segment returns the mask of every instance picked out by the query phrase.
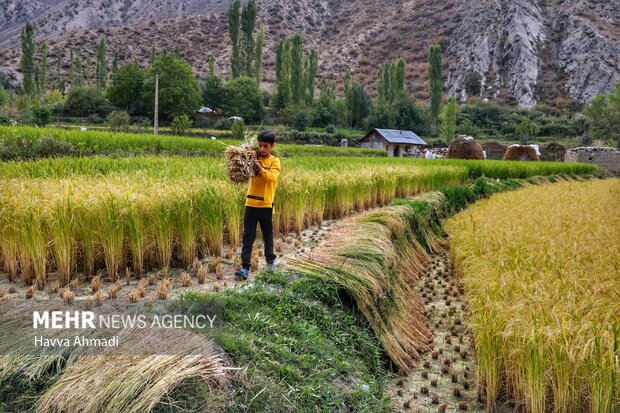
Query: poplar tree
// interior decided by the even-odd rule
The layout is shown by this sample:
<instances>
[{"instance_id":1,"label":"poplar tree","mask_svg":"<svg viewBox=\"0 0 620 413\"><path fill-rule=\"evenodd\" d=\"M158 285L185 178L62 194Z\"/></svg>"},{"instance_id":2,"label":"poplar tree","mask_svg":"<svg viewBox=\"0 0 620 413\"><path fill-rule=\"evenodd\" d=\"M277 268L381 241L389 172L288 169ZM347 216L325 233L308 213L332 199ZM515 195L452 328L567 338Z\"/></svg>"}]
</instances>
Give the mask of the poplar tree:
<instances>
[{"instance_id":1,"label":"poplar tree","mask_svg":"<svg viewBox=\"0 0 620 413\"><path fill-rule=\"evenodd\" d=\"M228 20L229 36L232 44L231 63L231 67L232 77L235 78L239 76L241 67L239 45L240 10L240 0L233 0L229 8L228 15Z\"/></svg>"},{"instance_id":2,"label":"poplar tree","mask_svg":"<svg viewBox=\"0 0 620 413\"><path fill-rule=\"evenodd\" d=\"M306 104L312 105L314 99L315 85L315 80L318 70L318 54L315 49L312 49L309 56L306 60L305 68L306 66L305 74Z\"/></svg>"},{"instance_id":3,"label":"poplar tree","mask_svg":"<svg viewBox=\"0 0 620 413\"><path fill-rule=\"evenodd\" d=\"M256 47L254 65L254 74L259 87L262 80L262 69L263 57L264 35L264 27L261 27L257 33L256 42Z\"/></svg>"},{"instance_id":4,"label":"poplar tree","mask_svg":"<svg viewBox=\"0 0 620 413\"><path fill-rule=\"evenodd\" d=\"M249 0L242 10L241 15L241 36L240 41L241 63L242 66L241 73L251 77L255 75L255 69L252 63L254 59L254 38L253 34L255 28L257 11L254 0Z\"/></svg>"},{"instance_id":5,"label":"poplar tree","mask_svg":"<svg viewBox=\"0 0 620 413\"><path fill-rule=\"evenodd\" d=\"M40 95L44 95L47 87L47 67L48 47L46 43L47 42L43 42L40 49L40 53L41 59L39 65L39 83L38 87Z\"/></svg>"},{"instance_id":6,"label":"poplar tree","mask_svg":"<svg viewBox=\"0 0 620 413\"><path fill-rule=\"evenodd\" d=\"M447 102L447 103L443 110L439 116L440 121L441 119L440 132L441 139L448 144L452 141L456 132L456 100L454 96L449 96Z\"/></svg>"},{"instance_id":7,"label":"poplar tree","mask_svg":"<svg viewBox=\"0 0 620 413\"><path fill-rule=\"evenodd\" d=\"M291 48L290 59L291 63L290 67L291 79L291 101L293 104L297 104L301 103L304 92L304 85L302 60L303 50L303 41L300 34L296 33L291 40Z\"/></svg>"},{"instance_id":8,"label":"poplar tree","mask_svg":"<svg viewBox=\"0 0 620 413\"><path fill-rule=\"evenodd\" d=\"M433 123L435 126L441 109L442 90L441 69L441 51L439 45L434 45L430 47L428 57L429 65L428 69L429 81L430 109Z\"/></svg>"},{"instance_id":9,"label":"poplar tree","mask_svg":"<svg viewBox=\"0 0 620 413\"><path fill-rule=\"evenodd\" d=\"M107 79L107 63L105 53L105 44L102 38L97 48L97 55L96 78L96 85L99 90L105 88Z\"/></svg>"},{"instance_id":10,"label":"poplar tree","mask_svg":"<svg viewBox=\"0 0 620 413\"><path fill-rule=\"evenodd\" d=\"M35 51L34 32L34 27L32 23L27 22L21 33L21 45L20 68L23 75L23 80L22 82L24 91L26 95L33 95L36 84L34 84L33 77L35 69L34 58Z\"/></svg>"}]
</instances>

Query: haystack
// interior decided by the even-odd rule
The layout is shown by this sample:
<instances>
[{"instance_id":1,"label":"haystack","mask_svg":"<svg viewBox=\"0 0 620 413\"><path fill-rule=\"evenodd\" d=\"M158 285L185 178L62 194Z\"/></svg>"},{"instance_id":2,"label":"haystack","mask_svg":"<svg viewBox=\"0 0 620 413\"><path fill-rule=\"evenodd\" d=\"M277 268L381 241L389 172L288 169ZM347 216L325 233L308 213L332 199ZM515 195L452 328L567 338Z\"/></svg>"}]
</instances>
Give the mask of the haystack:
<instances>
[{"instance_id":1,"label":"haystack","mask_svg":"<svg viewBox=\"0 0 620 413\"><path fill-rule=\"evenodd\" d=\"M503 160L529 161L539 161L540 159L537 154L535 148L529 145L515 145L517 144L509 146L504 156Z\"/></svg>"},{"instance_id":2,"label":"haystack","mask_svg":"<svg viewBox=\"0 0 620 413\"><path fill-rule=\"evenodd\" d=\"M473 137L459 134L449 146L446 158L455 159L477 159L481 160L484 159L484 155L482 146L479 143L475 141Z\"/></svg>"},{"instance_id":3,"label":"haystack","mask_svg":"<svg viewBox=\"0 0 620 413\"><path fill-rule=\"evenodd\" d=\"M496 141L488 141L481 144L481 145L487 156L487 159L502 160L508 146L506 146Z\"/></svg>"},{"instance_id":4,"label":"haystack","mask_svg":"<svg viewBox=\"0 0 620 413\"><path fill-rule=\"evenodd\" d=\"M226 163L226 167L229 179L234 183L247 183L251 177L255 174L253 159L253 154L257 153L250 144L243 144L239 146L228 146L225 151Z\"/></svg>"}]
</instances>

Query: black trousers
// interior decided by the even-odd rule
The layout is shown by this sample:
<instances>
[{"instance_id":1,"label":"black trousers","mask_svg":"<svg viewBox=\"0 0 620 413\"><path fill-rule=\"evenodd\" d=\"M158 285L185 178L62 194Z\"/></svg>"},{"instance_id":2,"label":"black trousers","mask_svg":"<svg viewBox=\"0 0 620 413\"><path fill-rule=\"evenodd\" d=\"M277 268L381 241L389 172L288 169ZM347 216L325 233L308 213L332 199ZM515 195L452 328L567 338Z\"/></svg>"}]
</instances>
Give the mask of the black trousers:
<instances>
[{"instance_id":1,"label":"black trousers","mask_svg":"<svg viewBox=\"0 0 620 413\"><path fill-rule=\"evenodd\" d=\"M258 208L245 206L242 253L241 255L243 268L250 269L251 261L252 247L256 237L256 229L257 223L259 224L263 235L264 245L264 252L267 264L274 263L276 256L273 251L273 229L272 218L273 208Z\"/></svg>"}]
</instances>

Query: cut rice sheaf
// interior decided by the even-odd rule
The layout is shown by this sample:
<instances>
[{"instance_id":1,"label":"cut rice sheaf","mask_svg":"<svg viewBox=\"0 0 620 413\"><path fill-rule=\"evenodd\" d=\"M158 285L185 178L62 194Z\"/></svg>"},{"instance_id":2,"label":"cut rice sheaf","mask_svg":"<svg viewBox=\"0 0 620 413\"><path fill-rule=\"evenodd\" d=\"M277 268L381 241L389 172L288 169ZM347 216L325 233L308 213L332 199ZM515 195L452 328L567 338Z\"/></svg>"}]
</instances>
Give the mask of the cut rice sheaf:
<instances>
[{"instance_id":1,"label":"cut rice sheaf","mask_svg":"<svg viewBox=\"0 0 620 413\"><path fill-rule=\"evenodd\" d=\"M228 146L225 151L227 173L231 182L236 183L247 183L249 180L255 173L253 161L253 156L256 152L249 143L238 146Z\"/></svg>"}]
</instances>

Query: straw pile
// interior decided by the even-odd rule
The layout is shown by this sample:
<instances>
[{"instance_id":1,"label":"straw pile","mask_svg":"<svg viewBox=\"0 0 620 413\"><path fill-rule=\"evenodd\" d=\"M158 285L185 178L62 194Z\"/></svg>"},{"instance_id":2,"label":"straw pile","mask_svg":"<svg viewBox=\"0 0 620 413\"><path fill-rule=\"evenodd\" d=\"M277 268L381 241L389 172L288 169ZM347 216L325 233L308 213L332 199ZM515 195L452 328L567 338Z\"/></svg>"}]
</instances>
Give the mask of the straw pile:
<instances>
[{"instance_id":1,"label":"straw pile","mask_svg":"<svg viewBox=\"0 0 620 413\"><path fill-rule=\"evenodd\" d=\"M503 160L526 161L540 161L535 149L529 145L512 145L508 147L508 148L504 156Z\"/></svg>"},{"instance_id":2,"label":"straw pile","mask_svg":"<svg viewBox=\"0 0 620 413\"><path fill-rule=\"evenodd\" d=\"M253 160L253 155L257 151L249 144L243 144L239 146L228 146L225 151L226 167L228 176L231 182L236 183L246 183L249 181L251 176L254 176L255 172Z\"/></svg>"},{"instance_id":3,"label":"straw pile","mask_svg":"<svg viewBox=\"0 0 620 413\"><path fill-rule=\"evenodd\" d=\"M483 148L479 143L475 141L473 137L464 135L459 135L449 146L446 158L455 159L472 159L483 160L484 158Z\"/></svg>"}]
</instances>

